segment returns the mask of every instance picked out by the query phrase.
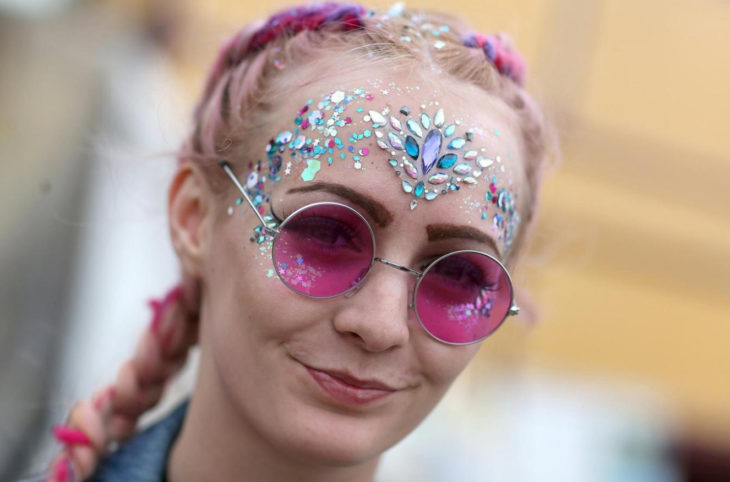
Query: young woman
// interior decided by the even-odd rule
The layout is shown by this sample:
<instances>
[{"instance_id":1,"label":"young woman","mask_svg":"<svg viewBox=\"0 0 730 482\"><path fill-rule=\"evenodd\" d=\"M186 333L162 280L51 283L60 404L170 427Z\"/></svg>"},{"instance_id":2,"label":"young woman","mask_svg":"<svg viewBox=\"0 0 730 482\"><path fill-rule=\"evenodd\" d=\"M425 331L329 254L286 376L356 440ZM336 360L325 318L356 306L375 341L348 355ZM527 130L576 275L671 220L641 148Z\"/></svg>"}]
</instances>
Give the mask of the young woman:
<instances>
[{"instance_id":1,"label":"young woman","mask_svg":"<svg viewBox=\"0 0 730 482\"><path fill-rule=\"evenodd\" d=\"M244 29L223 48L211 72L169 191L170 236L181 263L182 284L154 305L154 319L132 359L121 368L116 383L75 406L66 425L54 429L64 448L51 467L49 480L257 480L368 481L374 478L379 456L415 428L433 408L489 335L519 310L510 276L533 220L540 178L549 147L542 113L522 89L525 64L503 36L476 34L451 18L398 9L379 14L356 4L328 3L295 7ZM202 348L198 377L190 400L144 432L135 433L136 418L159 400L164 383L176 373L193 343Z\"/></svg>"}]
</instances>

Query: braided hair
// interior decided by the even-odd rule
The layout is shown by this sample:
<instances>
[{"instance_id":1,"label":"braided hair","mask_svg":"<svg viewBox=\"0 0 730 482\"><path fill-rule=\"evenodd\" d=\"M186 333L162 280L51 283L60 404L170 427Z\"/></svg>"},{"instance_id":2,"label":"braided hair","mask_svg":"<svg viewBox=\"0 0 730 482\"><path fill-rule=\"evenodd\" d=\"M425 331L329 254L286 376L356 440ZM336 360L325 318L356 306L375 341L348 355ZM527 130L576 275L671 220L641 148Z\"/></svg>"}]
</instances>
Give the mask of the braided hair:
<instances>
[{"instance_id":1,"label":"braided hair","mask_svg":"<svg viewBox=\"0 0 730 482\"><path fill-rule=\"evenodd\" d=\"M329 2L305 5L275 13L267 21L249 24L224 45L213 65L194 115L194 128L180 150L179 161L213 166L223 151L230 160L239 158L246 140L267 123L267 115L271 110L267 100L286 90L286 77L282 80L282 65L290 70L334 52L366 53L370 61L412 62L441 72L455 79L475 85L500 98L516 113L525 149L525 172L531 197L512 253L517 252L533 217L541 173L555 144L540 110L522 88L525 77L525 65L519 54L513 50L507 36L476 34L452 17L396 9L384 14L377 14L358 4ZM185 280L162 298L150 302L153 313L152 321L139 341L133 356L120 369L114 383L101 389L89 399L75 403L65 424L54 428L54 435L63 449L53 461L48 481L84 480L93 474L100 460L116 442L121 442L133 435L140 415L157 404L167 383L184 365L189 350L198 340L199 289L194 280ZM210 169L207 178L212 187L220 184L218 169ZM440 30L434 35L434 25L449 26Z\"/></svg>"}]
</instances>

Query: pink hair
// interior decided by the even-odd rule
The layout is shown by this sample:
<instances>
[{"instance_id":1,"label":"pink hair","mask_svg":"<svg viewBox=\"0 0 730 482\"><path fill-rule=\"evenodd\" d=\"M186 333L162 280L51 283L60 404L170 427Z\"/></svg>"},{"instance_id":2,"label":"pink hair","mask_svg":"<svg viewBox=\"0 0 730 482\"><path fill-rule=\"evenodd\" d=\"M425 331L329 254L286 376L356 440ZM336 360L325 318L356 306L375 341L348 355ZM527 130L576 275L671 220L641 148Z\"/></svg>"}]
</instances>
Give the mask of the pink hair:
<instances>
[{"instance_id":1,"label":"pink hair","mask_svg":"<svg viewBox=\"0 0 730 482\"><path fill-rule=\"evenodd\" d=\"M441 15L409 12L392 16L375 15L354 4L325 3L285 10L265 21L248 25L224 45L213 65L194 115L195 127L180 152L180 162L196 162L214 167L223 154L233 163L246 158L242 148L267 122L267 115L271 110L267 100L281 94L298 66L332 55L350 55L354 52L367 52L366 61L410 62L415 66L436 67L454 79L475 85L503 100L516 113L524 147L525 171L530 197L512 253L511 263L523 248L523 241L532 225L543 171L551 154L557 157L557 143L538 106L519 85L524 76L524 65L518 55L496 37L470 33L458 20ZM142 337L132 358L122 366L114 383L100 390L89 400L78 402L73 408L66 424L54 430L54 435L65 447L53 463L49 480L84 479L91 476L112 441L122 441L134 433L139 416L158 402L166 384L182 367L190 347L197 342L199 295L195 282L186 280L181 287L175 288L162 299L152 301L153 319L149 328ZM451 34L441 36L445 46L434 49L432 40L421 34L421 25L449 25ZM222 182L216 169L207 177L212 186ZM276 68L274 59L286 64L286 73ZM412 42L400 41L405 31L411 36Z\"/></svg>"}]
</instances>

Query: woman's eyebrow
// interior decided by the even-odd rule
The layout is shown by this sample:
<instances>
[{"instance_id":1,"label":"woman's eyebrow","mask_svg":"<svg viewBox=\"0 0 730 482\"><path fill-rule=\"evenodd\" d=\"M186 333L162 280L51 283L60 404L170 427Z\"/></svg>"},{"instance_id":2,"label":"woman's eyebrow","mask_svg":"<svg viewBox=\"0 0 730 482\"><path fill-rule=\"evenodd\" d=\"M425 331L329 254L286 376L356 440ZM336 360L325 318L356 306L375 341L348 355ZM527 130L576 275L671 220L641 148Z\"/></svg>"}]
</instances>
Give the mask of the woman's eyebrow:
<instances>
[{"instance_id":1,"label":"woman's eyebrow","mask_svg":"<svg viewBox=\"0 0 730 482\"><path fill-rule=\"evenodd\" d=\"M454 238L461 239L466 239L479 241L490 246L495 254L501 257L501 254L494 240L481 230L469 226L450 224L428 224L426 228L429 243L430 242Z\"/></svg>"},{"instance_id":2,"label":"woman's eyebrow","mask_svg":"<svg viewBox=\"0 0 730 482\"><path fill-rule=\"evenodd\" d=\"M329 192L360 206L376 223L379 227L387 227L393 220L393 214L384 205L368 196L365 195L340 184L324 182L316 182L306 186L291 188L286 193L296 193L318 191Z\"/></svg>"}]
</instances>

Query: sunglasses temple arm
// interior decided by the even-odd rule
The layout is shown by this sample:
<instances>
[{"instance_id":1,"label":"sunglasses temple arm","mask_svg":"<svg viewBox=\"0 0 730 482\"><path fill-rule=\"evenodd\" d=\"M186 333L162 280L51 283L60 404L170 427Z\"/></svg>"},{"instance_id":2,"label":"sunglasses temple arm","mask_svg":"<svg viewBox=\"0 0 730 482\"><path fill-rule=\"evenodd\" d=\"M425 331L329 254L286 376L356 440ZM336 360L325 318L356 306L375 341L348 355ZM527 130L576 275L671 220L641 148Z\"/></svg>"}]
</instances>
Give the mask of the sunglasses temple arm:
<instances>
[{"instance_id":1,"label":"sunglasses temple arm","mask_svg":"<svg viewBox=\"0 0 730 482\"><path fill-rule=\"evenodd\" d=\"M236 186L255 214L258 218L260 222L264 229L268 231L269 229L264 219L254 205L250 197L246 194L245 190L231 169L229 163L223 160L218 163L221 167L227 174Z\"/></svg>"},{"instance_id":2,"label":"sunglasses temple arm","mask_svg":"<svg viewBox=\"0 0 730 482\"><path fill-rule=\"evenodd\" d=\"M508 316L514 316L519 314L520 312L520 308L517 304L513 303L512 304L509 309L508 314Z\"/></svg>"}]
</instances>

